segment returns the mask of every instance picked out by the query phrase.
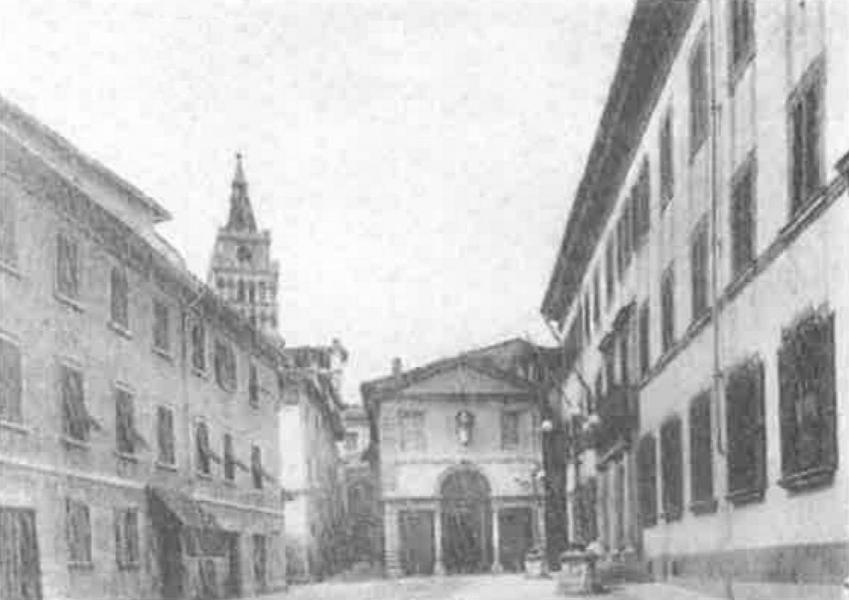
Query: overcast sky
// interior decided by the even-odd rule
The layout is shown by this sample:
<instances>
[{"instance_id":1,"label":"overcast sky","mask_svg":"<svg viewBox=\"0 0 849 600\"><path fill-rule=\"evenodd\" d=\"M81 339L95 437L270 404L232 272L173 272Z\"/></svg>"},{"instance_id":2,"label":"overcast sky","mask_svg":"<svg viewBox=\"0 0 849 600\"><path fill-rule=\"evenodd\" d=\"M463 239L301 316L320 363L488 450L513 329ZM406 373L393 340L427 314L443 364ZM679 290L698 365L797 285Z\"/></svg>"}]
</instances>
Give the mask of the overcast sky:
<instances>
[{"instance_id":1,"label":"overcast sky","mask_svg":"<svg viewBox=\"0 0 849 600\"><path fill-rule=\"evenodd\" d=\"M235 151L242 151L258 225L272 231L274 253L280 262L280 330L289 345L323 344L338 336L351 352L346 389L347 401L358 401L359 382L386 374L394 355L410 366L517 335L552 343L538 313L573 194L582 173L632 8L633 0L452 0L207 2L0 1L0 92L155 198L174 215L161 231L184 255L190 268L205 279L216 228L225 222Z\"/></svg>"}]
</instances>

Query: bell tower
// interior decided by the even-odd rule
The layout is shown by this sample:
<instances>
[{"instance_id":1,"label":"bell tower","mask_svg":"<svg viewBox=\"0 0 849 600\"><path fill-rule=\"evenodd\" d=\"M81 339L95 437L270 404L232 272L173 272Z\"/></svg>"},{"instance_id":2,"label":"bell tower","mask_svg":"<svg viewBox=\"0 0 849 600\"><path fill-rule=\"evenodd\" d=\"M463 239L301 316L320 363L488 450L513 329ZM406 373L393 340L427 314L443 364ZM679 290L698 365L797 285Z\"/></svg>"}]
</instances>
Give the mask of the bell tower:
<instances>
[{"instance_id":1,"label":"bell tower","mask_svg":"<svg viewBox=\"0 0 849 600\"><path fill-rule=\"evenodd\" d=\"M270 230L258 230L248 194L248 186L244 173L241 154L237 153L235 171L231 185L229 216L226 225L218 230L208 273L208 285L252 323L254 327L266 333L276 334L278 330L278 305L277 300L279 264L270 258Z\"/></svg>"}]
</instances>

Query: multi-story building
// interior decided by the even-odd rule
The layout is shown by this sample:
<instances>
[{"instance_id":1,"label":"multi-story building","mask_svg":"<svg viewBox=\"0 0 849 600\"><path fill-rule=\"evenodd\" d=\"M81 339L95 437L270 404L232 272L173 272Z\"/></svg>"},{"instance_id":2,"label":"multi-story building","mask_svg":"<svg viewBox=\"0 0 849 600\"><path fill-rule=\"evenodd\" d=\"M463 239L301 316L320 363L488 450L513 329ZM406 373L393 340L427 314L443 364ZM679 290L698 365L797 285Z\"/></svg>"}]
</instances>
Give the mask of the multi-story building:
<instances>
[{"instance_id":1,"label":"multi-story building","mask_svg":"<svg viewBox=\"0 0 849 600\"><path fill-rule=\"evenodd\" d=\"M849 476L843 463L849 454L849 381L847 377L847 254L843 224L849 221L846 177L849 163L849 3L825 0L756 3L752 0L637 1L583 179L580 183L541 311L563 342L567 372L563 385L564 401L574 410L572 448L581 461L570 465L570 507L577 533L585 542L597 537L610 556L641 556L652 574L721 580L726 589L742 588L741 579L786 583L836 583L846 576L849 563Z\"/></svg>"},{"instance_id":2,"label":"multi-story building","mask_svg":"<svg viewBox=\"0 0 849 600\"><path fill-rule=\"evenodd\" d=\"M0 482L0 596L13 599L203 597L235 596L279 589L285 585L284 512L280 487L272 473L279 473L278 372L282 357L275 347L188 271L179 255L156 233L155 225L170 217L159 204L7 101L0 99Z\"/></svg>"},{"instance_id":3,"label":"multi-story building","mask_svg":"<svg viewBox=\"0 0 849 600\"><path fill-rule=\"evenodd\" d=\"M271 335L277 334L278 326L278 285L279 263L271 259L270 251L271 237L269 230L258 230L248 192L248 184L244 173L241 154L237 154L235 171L231 186L229 215L226 225L218 230L208 274L208 285L213 288L254 326Z\"/></svg>"},{"instance_id":4,"label":"multi-story building","mask_svg":"<svg viewBox=\"0 0 849 600\"><path fill-rule=\"evenodd\" d=\"M337 443L343 439L341 384L343 367L347 359L347 352L337 339L329 346L307 346L284 349L288 365L284 376L280 431L281 449L281 480L290 498L286 505L288 572L289 581L298 582L320 579L335 573L344 565L344 530L345 526L343 473Z\"/></svg>"},{"instance_id":5,"label":"multi-story building","mask_svg":"<svg viewBox=\"0 0 849 600\"><path fill-rule=\"evenodd\" d=\"M520 339L466 353L403 372L397 358L390 376L362 383L361 391L371 424L373 455L379 471L379 499L383 516L384 564L388 575L478 572L522 569L526 552L535 544L545 546L542 446L544 400L537 382L536 348Z\"/></svg>"},{"instance_id":6,"label":"multi-story building","mask_svg":"<svg viewBox=\"0 0 849 600\"><path fill-rule=\"evenodd\" d=\"M342 420L344 431L344 438L339 444L342 463L346 521L346 540L347 562L360 564L371 567L382 564L382 514L379 509L378 498L378 473L374 463L367 452L370 446L371 432L367 413L362 405L347 405L342 412Z\"/></svg>"}]
</instances>

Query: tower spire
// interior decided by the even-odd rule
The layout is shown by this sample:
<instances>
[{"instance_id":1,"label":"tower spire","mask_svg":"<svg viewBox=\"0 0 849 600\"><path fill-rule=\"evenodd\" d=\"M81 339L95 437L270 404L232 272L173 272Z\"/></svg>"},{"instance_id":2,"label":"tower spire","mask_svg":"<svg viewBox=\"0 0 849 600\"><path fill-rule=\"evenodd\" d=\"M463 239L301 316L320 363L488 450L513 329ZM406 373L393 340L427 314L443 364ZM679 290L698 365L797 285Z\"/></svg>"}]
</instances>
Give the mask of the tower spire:
<instances>
[{"instance_id":1,"label":"tower spire","mask_svg":"<svg viewBox=\"0 0 849 600\"><path fill-rule=\"evenodd\" d=\"M248 185L244 173L241 152L237 152L235 171L231 186L230 207L229 218L225 229L232 231L245 231L253 233L257 231L256 224L248 194Z\"/></svg>"}]
</instances>

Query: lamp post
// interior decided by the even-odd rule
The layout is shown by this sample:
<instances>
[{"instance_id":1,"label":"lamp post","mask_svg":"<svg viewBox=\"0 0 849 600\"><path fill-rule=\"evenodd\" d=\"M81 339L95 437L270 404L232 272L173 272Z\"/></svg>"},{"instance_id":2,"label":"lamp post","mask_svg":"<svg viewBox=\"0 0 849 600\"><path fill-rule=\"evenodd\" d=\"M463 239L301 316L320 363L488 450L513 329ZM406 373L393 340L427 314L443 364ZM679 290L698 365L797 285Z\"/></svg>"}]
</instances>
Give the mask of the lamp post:
<instances>
[{"instance_id":1,"label":"lamp post","mask_svg":"<svg viewBox=\"0 0 849 600\"><path fill-rule=\"evenodd\" d=\"M540 423L540 430L543 436L542 443L543 450L542 454L543 462L539 467L535 468L532 474L532 482L534 494L537 504L537 529L539 533L538 543L543 554L543 574L548 573L548 545L546 519L547 503L547 489L546 480L547 474L544 467L545 463L545 453L544 449L547 442L546 438L554 429L553 422L547 418Z\"/></svg>"}]
</instances>

